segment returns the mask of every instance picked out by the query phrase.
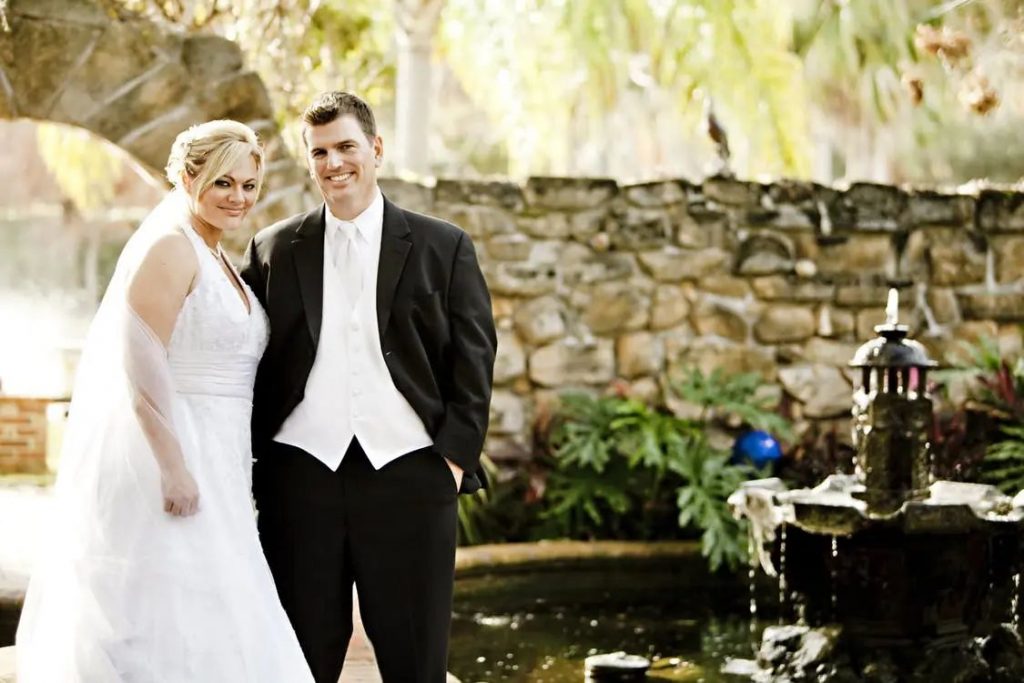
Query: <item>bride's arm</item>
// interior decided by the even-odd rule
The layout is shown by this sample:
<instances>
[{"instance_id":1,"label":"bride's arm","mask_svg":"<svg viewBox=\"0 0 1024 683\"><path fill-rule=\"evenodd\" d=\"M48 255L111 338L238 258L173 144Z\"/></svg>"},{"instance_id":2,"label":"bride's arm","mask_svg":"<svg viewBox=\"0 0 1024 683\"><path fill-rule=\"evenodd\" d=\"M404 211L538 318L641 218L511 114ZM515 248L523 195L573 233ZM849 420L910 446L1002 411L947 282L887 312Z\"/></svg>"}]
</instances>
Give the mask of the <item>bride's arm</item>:
<instances>
[{"instance_id":1,"label":"bride's arm","mask_svg":"<svg viewBox=\"0 0 1024 683\"><path fill-rule=\"evenodd\" d=\"M129 277L127 296L128 307L125 324L125 368L132 391L133 407L160 470L165 512L187 517L198 510L198 489L185 464L180 445L173 428L171 415L174 390L166 352L176 321L195 279L198 267L196 255L187 237L179 233L172 233L159 238L148 248L137 268Z\"/></svg>"},{"instance_id":2,"label":"bride's arm","mask_svg":"<svg viewBox=\"0 0 1024 683\"><path fill-rule=\"evenodd\" d=\"M148 249L137 268L130 276L127 295L129 306L156 335L165 348L169 342L175 323L186 298L192 288L198 269L198 263L195 252L186 236L176 231L157 238Z\"/></svg>"}]
</instances>

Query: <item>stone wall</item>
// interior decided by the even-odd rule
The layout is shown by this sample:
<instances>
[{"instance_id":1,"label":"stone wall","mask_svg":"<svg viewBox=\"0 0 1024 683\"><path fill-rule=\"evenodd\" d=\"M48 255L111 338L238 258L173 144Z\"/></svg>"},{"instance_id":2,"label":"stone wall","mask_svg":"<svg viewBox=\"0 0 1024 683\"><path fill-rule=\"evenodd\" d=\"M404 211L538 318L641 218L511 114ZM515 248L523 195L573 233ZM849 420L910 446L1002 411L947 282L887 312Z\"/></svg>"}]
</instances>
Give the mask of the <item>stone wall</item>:
<instances>
[{"instance_id":1,"label":"stone wall","mask_svg":"<svg viewBox=\"0 0 1024 683\"><path fill-rule=\"evenodd\" d=\"M0 396L0 475L14 472L25 473L41 473L46 471L47 419L46 415L47 407L50 403L49 399L12 397Z\"/></svg>"},{"instance_id":2,"label":"stone wall","mask_svg":"<svg viewBox=\"0 0 1024 683\"><path fill-rule=\"evenodd\" d=\"M381 181L387 196L404 206L453 221L473 236L492 294L500 341L488 452L498 460L525 457L531 452L533 424L557 394L573 387L601 391L614 387L685 414L693 408L673 399L668 382L687 367L759 372L790 403L799 434L817 425L847 435L853 376L846 366L858 345L874 336L872 327L882 321L888 286L901 292L901 319L937 360L947 359L961 341L995 338L1005 354L1021 352L1024 315L1024 192L984 189L974 193L943 193L858 183L844 190L788 180L766 185L712 177L699 184L678 180L624 186L605 179L531 178L526 184L440 180L433 187L394 180ZM45 466L45 401L0 396L0 472L42 470Z\"/></svg>"},{"instance_id":3,"label":"stone wall","mask_svg":"<svg viewBox=\"0 0 1024 683\"><path fill-rule=\"evenodd\" d=\"M873 326L881 322L888 287L900 289L902 319L936 359L945 359L958 341L993 336L1006 354L1020 350L1024 303L1024 193L989 189L971 194L947 194L862 183L843 189L786 181L768 185L713 177L699 184L676 180L633 185L600 179L531 178L527 183L439 181L432 187L386 180L385 193L401 204L457 223L473 237L491 290L500 337L489 452L500 459L529 453L533 421L553 395L570 388L606 389L612 384L685 413L688 407L672 401L665 388L670 378L687 366L757 372L789 396L799 431L836 421L844 435L851 402L852 374L846 366L858 345L874 336Z\"/></svg>"}]
</instances>

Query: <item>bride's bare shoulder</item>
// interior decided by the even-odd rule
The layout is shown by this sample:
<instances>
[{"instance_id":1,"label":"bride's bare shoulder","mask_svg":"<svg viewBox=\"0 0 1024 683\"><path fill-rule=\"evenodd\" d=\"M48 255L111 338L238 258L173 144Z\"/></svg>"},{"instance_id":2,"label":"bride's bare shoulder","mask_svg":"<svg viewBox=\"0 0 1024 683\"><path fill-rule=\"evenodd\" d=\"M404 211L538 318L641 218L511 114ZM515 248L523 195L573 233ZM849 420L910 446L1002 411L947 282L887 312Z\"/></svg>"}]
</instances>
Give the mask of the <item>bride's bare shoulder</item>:
<instances>
[{"instance_id":1,"label":"bride's bare shoulder","mask_svg":"<svg viewBox=\"0 0 1024 683\"><path fill-rule=\"evenodd\" d=\"M170 283L191 282L198 270L198 260L194 249L187 236L176 230L168 230L154 236L145 244L141 246L140 255L133 279L144 278L149 281L156 280L164 280Z\"/></svg>"},{"instance_id":2,"label":"bride's bare shoulder","mask_svg":"<svg viewBox=\"0 0 1024 683\"><path fill-rule=\"evenodd\" d=\"M168 230L153 236L147 244L143 246L142 257L139 263L153 262L166 263L186 268L190 267L194 269L198 263L195 251L188 237L178 230Z\"/></svg>"}]
</instances>

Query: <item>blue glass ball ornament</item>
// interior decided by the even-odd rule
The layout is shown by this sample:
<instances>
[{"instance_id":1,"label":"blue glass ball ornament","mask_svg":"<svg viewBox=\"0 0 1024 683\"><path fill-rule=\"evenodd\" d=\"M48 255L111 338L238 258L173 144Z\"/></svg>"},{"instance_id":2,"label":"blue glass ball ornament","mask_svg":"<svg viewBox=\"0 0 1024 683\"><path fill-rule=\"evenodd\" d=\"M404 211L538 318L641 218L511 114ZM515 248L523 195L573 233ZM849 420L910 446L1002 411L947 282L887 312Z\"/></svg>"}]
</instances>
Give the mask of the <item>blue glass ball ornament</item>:
<instances>
[{"instance_id":1,"label":"blue glass ball ornament","mask_svg":"<svg viewBox=\"0 0 1024 683\"><path fill-rule=\"evenodd\" d=\"M758 468L763 467L780 459L782 454L782 449L778 441L770 433L760 430L750 430L737 437L734 443L731 460L735 463L748 462Z\"/></svg>"}]
</instances>

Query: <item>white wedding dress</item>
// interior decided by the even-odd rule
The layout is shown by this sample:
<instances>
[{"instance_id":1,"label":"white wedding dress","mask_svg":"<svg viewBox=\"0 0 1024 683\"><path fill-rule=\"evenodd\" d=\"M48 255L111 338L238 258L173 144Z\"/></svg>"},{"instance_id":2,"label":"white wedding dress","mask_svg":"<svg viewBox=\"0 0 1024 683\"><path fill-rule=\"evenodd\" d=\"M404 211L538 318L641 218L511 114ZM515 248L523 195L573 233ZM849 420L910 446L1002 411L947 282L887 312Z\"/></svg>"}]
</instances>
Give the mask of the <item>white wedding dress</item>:
<instances>
[{"instance_id":1,"label":"white wedding dress","mask_svg":"<svg viewBox=\"0 0 1024 683\"><path fill-rule=\"evenodd\" d=\"M48 548L32 577L18 633L16 651L18 683L311 683L313 679L278 597L258 537L250 490L252 464L250 430L252 389L257 366L268 339L268 319L250 290L243 283L251 313L215 257L182 217L182 198L168 198L157 211L161 230L171 222L192 241L200 265L195 286L184 302L165 353L127 305L119 303L131 265L119 265L87 343L75 391L56 490L57 512ZM175 440L199 489L199 511L191 517L175 517L163 512L159 473L152 448L133 409L141 394L167 425L166 439ZM104 339L112 346L122 345L121 354L109 352Z\"/></svg>"}]
</instances>

